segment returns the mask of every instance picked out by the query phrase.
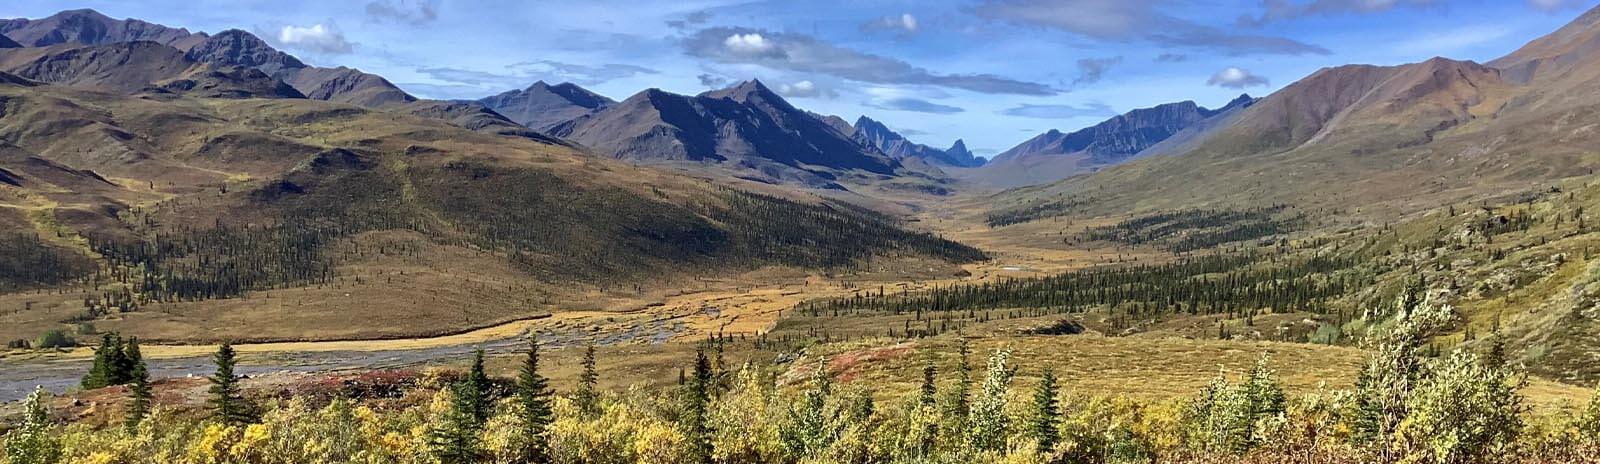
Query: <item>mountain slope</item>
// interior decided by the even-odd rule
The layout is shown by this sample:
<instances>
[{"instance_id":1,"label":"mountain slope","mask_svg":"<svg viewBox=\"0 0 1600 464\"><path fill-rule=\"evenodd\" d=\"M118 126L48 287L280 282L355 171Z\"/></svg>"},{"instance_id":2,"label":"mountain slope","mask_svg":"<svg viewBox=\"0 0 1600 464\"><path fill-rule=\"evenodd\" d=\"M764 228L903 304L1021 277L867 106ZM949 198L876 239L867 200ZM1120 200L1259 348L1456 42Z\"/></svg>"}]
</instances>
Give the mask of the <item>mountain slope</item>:
<instances>
[{"instance_id":1,"label":"mountain slope","mask_svg":"<svg viewBox=\"0 0 1600 464\"><path fill-rule=\"evenodd\" d=\"M982 164L982 161L975 158L965 148L964 142L958 140L952 149L956 151L941 150L913 142L879 122L861 115L852 127L853 135L858 139L877 148L892 158L899 160L910 158L919 158L937 166L958 167L972 167Z\"/></svg>"},{"instance_id":2,"label":"mountain slope","mask_svg":"<svg viewBox=\"0 0 1600 464\"><path fill-rule=\"evenodd\" d=\"M525 89L509 91L493 96L478 100L478 102L520 124L539 131L545 131L554 126L616 103L609 98L596 94L571 83L563 83L552 86L541 80Z\"/></svg>"},{"instance_id":3,"label":"mountain slope","mask_svg":"<svg viewBox=\"0 0 1600 464\"><path fill-rule=\"evenodd\" d=\"M734 87L693 96L678 95L655 89L646 90L623 101L552 128L550 134L570 139L617 158L644 161L667 160L744 164L759 168L773 164L802 169L810 167L892 174L901 164L873 148L865 146L833 126L793 106L758 81L749 81Z\"/></svg>"}]
</instances>

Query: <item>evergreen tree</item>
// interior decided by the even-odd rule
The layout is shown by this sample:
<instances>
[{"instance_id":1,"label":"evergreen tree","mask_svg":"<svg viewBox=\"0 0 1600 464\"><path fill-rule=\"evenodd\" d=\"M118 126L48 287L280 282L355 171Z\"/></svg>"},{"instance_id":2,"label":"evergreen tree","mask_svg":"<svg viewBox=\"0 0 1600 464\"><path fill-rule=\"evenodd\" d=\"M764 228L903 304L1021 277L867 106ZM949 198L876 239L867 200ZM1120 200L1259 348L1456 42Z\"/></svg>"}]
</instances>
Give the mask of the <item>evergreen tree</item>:
<instances>
[{"instance_id":1,"label":"evergreen tree","mask_svg":"<svg viewBox=\"0 0 1600 464\"><path fill-rule=\"evenodd\" d=\"M229 343L223 343L214 356L216 371L210 379L211 386L209 392L211 397L209 401L213 418L228 424L244 424L252 420L249 408L242 396L238 384L238 378L234 373L236 362L235 352Z\"/></svg>"},{"instance_id":2,"label":"evergreen tree","mask_svg":"<svg viewBox=\"0 0 1600 464\"><path fill-rule=\"evenodd\" d=\"M4 451L7 462L15 464L55 464L61 460L62 446L58 438L51 433L46 392L41 388L36 388L35 392L29 396L24 408L23 422L15 429L5 435Z\"/></svg>"},{"instance_id":3,"label":"evergreen tree","mask_svg":"<svg viewBox=\"0 0 1600 464\"><path fill-rule=\"evenodd\" d=\"M131 434L147 415L151 406L153 394L149 381L149 374L138 343L138 339L134 337L129 339L124 350L126 357L132 364L130 379L128 384L130 397L127 411L125 416L124 425Z\"/></svg>"},{"instance_id":4,"label":"evergreen tree","mask_svg":"<svg viewBox=\"0 0 1600 464\"><path fill-rule=\"evenodd\" d=\"M129 364L124 356L121 339L112 333L104 333L100 344L96 348L92 367L90 371L79 384L85 389L93 389L126 383L129 376Z\"/></svg>"},{"instance_id":5,"label":"evergreen tree","mask_svg":"<svg viewBox=\"0 0 1600 464\"><path fill-rule=\"evenodd\" d=\"M952 420L961 423L965 421L970 408L968 395L971 389L970 344L963 336L960 340L958 347L957 382L955 387L947 394L945 415Z\"/></svg>"},{"instance_id":6,"label":"evergreen tree","mask_svg":"<svg viewBox=\"0 0 1600 464\"><path fill-rule=\"evenodd\" d=\"M578 407L579 411L587 417L597 416L599 412L597 385L598 376L596 368L595 346L591 340L586 345L582 363L582 371L579 378L579 386L574 395L574 400Z\"/></svg>"},{"instance_id":7,"label":"evergreen tree","mask_svg":"<svg viewBox=\"0 0 1600 464\"><path fill-rule=\"evenodd\" d=\"M461 392L465 395L462 399L472 405L473 419L479 425L486 423L492 412L492 384L485 372L484 363L485 352L481 348L474 351L474 357L465 382L465 389Z\"/></svg>"},{"instance_id":8,"label":"evergreen tree","mask_svg":"<svg viewBox=\"0 0 1600 464\"><path fill-rule=\"evenodd\" d=\"M697 350L693 372L684 391L684 432L689 442L689 454L693 463L710 463L712 454L711 434L707 423L710 395L714 375L710 360L706 356L704 345Z\"/></svg>"},{"instance_id":9,"label":"evergreen tree","mask_svg":"<svg viewBox=\"0 0 1600 464\"><path fill-rule=\"evenodd\" d=\"M1034 416L1033 431L1038 443L1038 450L1043 453L1048 453L1053 449L1059 438L1059 430L1060 414L1058 400L1058 394L1055 375L1052 370L1047 368L1044 372L1034 394L1033 402Z\"/></svg>"},{"instance_id":10,"label":"evergreen tree","mask_svg":"<svg viewBox=\"0 0 1600 464\"><path fill-rule=\"evenodd\" d=\"M936 400L937 391L935 381L936 381L937 369L933 361L930 358L925 364L923 371L923 382L920 389L919 398L919 403L926 406L932 406Z\"/></svg>"},{"instance_id":11,"label":"evergreen tree","mask_svg":"<svg viewBox=\"0 0 1600 464\"><path fill-rule=\"evenodd\" d=\"M440 464L465 464L479 462L483 454L480 436L481 423L477 418L477 405L473 397L471 382L463 381L455 384L448 391L440 393L448 396L442 399L448 403L440 416L434 418L428 432L428 450Z\"/></svg>"},{"instance_id":12,"label":"evergreen tree","mask_svg":"<svg viewBox=\"0 0 1600 464\"><path fill-rule=\"evenodd\" d=\"M519 372L517 385L518 399L521 406L523 429L526 447L524 458L527 463L542 464L550 461L549 443L546 431L553 418L550 402L551 391L548 386L548 379L539 373L539 351L537 335L530 335L529 340L529 351Z\"/></svg>"}]
</instances>

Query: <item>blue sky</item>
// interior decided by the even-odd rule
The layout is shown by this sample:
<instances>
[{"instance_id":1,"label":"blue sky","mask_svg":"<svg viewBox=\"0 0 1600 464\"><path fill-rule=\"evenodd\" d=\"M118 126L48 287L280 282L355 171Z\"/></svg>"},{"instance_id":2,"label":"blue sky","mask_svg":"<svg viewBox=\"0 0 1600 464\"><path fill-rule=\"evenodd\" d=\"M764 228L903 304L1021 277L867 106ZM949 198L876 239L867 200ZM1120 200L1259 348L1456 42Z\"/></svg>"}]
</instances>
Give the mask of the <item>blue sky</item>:
<instances>
[{"instance_id":1,"label":"blue sky","mask_svg":"<svg viewBox=\"0 0 1600 464\"><path fill-rule=\"evenodd\" d=\"M978 154L989 156L1048 129L1074 130L1130 109L1189 99L1214 108L1244 92L1263 96L1320 68L1352 63L1397 64L1441 56L1487 62L1559 27L1600 0L824 0L760 1L708 0L665 1L635 0L496 1L476 0L221 0L77 1L38 0L0 5L2 17L42 17L67 8L93 8L116 18L130 17L200 31L246 29L320 67L345 65L384 75L410 92L430 98L478 98L543 80L575 82L619 101L649 86L689 94L751 78L759 78L803 108L852 119L865 113L923 143L943 147L962 137Z\"/></svg>"}]
</instances>

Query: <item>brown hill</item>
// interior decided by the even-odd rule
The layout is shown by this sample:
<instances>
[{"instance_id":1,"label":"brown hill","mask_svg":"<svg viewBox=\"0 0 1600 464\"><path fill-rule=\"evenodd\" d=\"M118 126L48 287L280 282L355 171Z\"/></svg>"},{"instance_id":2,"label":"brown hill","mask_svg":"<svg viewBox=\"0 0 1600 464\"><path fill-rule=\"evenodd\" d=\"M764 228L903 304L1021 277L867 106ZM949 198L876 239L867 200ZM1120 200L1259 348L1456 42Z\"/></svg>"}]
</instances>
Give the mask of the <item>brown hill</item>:
<instances>
[{"instance_id":1,"label":"brown hill","mask_svg":"<svg viewBox=\"0 0 1600 464\"><path fill-rule=\"evenodd\" d=\"M766 266L797 269L841 269L875 261L962 262L983 256L974 249L902 228L888 217L808 196L779 197L728 189L703 180L592 156L532 138L475 132L437 118L308 99L205 99L190 95L144 98L57 86L0 86L0 141L0 217L9 218L5 229L34 237L22 245L55 251L0 256L0 289L56 288L48 302L29 292L38 312L9 313L0 336L23 339L72 318L93 320L98 327L172 337L280 338L406 335L527 316L589 292L694 282L697 277L736 274ZM128 278L92 282L93 273L78 266L92 255L101 270ZM50 256L55 268L8 261L21 256ZM350 318L352 301L361 301L360 312L382 308L383 317ZM433 110L465 115L478 105Z\"/></svg>"},{"instance_id":2,"label":"brown hill","mask_svg":"<svg viewBox=\"0 0 1600 464\"><path fill-rule=\"evenodd\" d=\"M176 78L190 71L196 64L187 59L182 52L172 47L154 42L142 41L138 42L122 42L87 46L68 44L45 47L9 49L0 53L0 69L22 77L42 82L83 87L116 92L130 92L140 90L154 83Z\"/></svg>"}]
</instances>

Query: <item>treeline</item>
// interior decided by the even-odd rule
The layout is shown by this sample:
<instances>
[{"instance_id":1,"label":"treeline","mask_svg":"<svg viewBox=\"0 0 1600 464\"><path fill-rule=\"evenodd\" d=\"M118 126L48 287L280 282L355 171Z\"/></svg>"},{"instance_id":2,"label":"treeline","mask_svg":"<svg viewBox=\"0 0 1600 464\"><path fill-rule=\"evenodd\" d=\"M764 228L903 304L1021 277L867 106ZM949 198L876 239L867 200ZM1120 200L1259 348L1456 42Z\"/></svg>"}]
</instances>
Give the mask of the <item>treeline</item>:
<instances>
[{"instance_id":1,"label":"treeline","mask_svg":"<svg viewBox=\"0 0 1600 464\"><path fill-rule=\"evenodd\" d=\"M1080 234L1080 239L1088 241L1107 241L1131 245L1154 244L1170 251L1180 253L1212 248L1224 244L1280 235L1302 229L1308 223L1304 214L1287 214L1287 205L1276 205L1271 207L1240 210L1194 209L1155 213L1125 220L1113 225L1088 229Z\"/></svg>"},{"instance_id":2,"label":"treeline","mask_svg":"<svg viewBox=\"0 0 1600 464\"><path fill-rule=\"evenodd\" d=\"M1089 204L1093 200L1070 196L1063 198L1046 201L1036 201L1022 206L1004 210L990 212L986 218L987 225L992 228L1029 222L1051 217L1063 216L1071 213Z\"/></svg>"},{"instance_id":3,"label":"treeline","mask_svg":"<svg viewBox=\"0 0 1600 464\"><path fill-rule=\"evenodd\" d=\"M239 297L251 291L288 286L329 283L334 277L335 258L328 248L339 240L361 232L392 229L421 230L421 224L390 214L337 214L317 215L301 213L264 225L236 225L220 224L208 229L181 228L153 233L143 239L90 239L91 248L104 257L110 276L96 276L96 281L113 281L130 287L146 301L187 301Z\"/></svg>"},{"instance_id":4,"label":"treeline","mask_svg":"<svg viewBox=\"0 0 1600 464\"><path fill-rule=\"evenodd\" d=\"M400 230L420 233L435 244L464 247L501 255L546 280L613 283L670 272L708 272L773 264L822 269L851 267L875 257L925 256L959 262L987 259L982 251L929 234L902 229L895 219L863 208L833 203L813 205L721 187L680 203L659 192L653 199L616 187L571 185L559 177L538 170L504 170L463 162L411 174L417 196L403 202L395 178L361 170L340 181L316 180L281 181L244 194L259 217L223 220L210 227L150 227L138 237L89 237L91 250L104 257L104 266L95 267L87 259L69 260L24 240L0 242L0 251L18 248L22 252L0 255L0 287L10 281L50 283L77 276L99 293L85 302L85 317L138 309L141 303L233 298L255 291L287 287L329 284L337 280L336 268L353 254L413 251L366 249L347 239L367 231ZM99 292L107 283L117 288ZM144 214L146 225L157 222Z\"/></svg>"},{"instance_id":5,"label":"treeline","mask_svg":"<svg viewBox=\"0 0 1600 464\"><path fill-rule=\"evenodd\" d=\"M1190 257L1171 263L1099 268L1044 277L1022 278L934 288L928 291L891 293L884 290L859 292L849 297L808 301L798 305L794 310L811 317L868 314L914 315L917 322L939 318L941 313L1040 308L1063 312L1076 312L1103 306L1114 307L1134 316L1179 313L1244 315L1256 310L1321 312L1323 302L1370 284L1370 277L1350 270L1360 263L1357 258L1340 256L1271 257L1254 252Z\"/></svg>"},{"instance_id":6,"label":"treeline","mask_svg":"<svg viewBox=\"0 0 1600 464\"><path fill-rule=\"evenodd\" d=\"M95 267L92 261L80 254L51 246L32 233L12 232L0 232L0 292L12 291L63 284L81 279L92 272Z\"/></svg>"}]
</instances>

